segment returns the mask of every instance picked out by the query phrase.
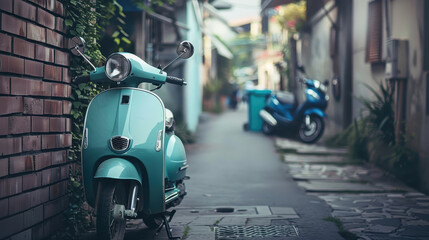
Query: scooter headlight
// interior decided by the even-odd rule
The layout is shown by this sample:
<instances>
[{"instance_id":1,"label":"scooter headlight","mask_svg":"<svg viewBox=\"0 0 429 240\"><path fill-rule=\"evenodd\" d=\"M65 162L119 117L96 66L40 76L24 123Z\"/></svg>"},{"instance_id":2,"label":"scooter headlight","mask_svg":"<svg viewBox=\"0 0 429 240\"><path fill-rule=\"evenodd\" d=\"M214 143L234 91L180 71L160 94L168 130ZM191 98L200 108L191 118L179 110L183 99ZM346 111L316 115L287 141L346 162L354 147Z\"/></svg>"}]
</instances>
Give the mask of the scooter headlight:
<instances>
[{"instance_id":1,"label":"scooter headlight","mask_svg":"<svg viewBox=\"0 0 429 240\"><path fill-rule=\"evenodd\" d=\"M326 93L328 89L327 88L326 86L319 81L318 80L314 80L313 82L316 89L320 89L322 92Z\"/></svg>"},{"instance_id":2,"label":"scooter headlight","mask_svg":"<svg viewBox=\"0 0 429 240\"><path fill-rule=\"evenodd\" d=\"M118 82L123 81L129 74L131 69L131 65L129 61L126 57L121 54L112 54L108 59L106 63L105 69L105 73L108 78L113 81Z\"/></svg>"}]
</instances>

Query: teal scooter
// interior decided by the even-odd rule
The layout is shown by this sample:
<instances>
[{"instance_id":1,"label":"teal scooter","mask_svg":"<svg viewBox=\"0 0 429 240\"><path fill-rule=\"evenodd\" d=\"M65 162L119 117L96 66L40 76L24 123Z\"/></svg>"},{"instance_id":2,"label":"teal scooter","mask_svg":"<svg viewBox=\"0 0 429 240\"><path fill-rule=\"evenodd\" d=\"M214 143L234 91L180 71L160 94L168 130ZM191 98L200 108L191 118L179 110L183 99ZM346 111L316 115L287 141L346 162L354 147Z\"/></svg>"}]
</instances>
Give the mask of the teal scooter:
<instances>
[{"instance_id":1,"label":"teal scooter","mask_svg":"<svg viewBox=\"0 0 429 240\"><path fill-rule=\"evenodd\" d=\"M184 180L188 179L186 172L188 165L184 146L180 139L174 134L174 120L172 112L165 108L161 99L151 91L138 88L139 83L153 83L158 90L163 84L168 83L182 86L187 84L184 80L176 77L168 76L164 69L156 68L148 64L134 54L121 52L110 55L107 60L105 66L96 68L84 55L84 39L75 36L71 41L74 46L70 49L73 54L82 56L94 69L89 75L75 78L74 82L78 84L83 82L106 83L112 83L113 87L98 94L90 103L86 113L82 143L82 164L85 194L88 204L96 209L96 231L99 239L124 239L126 219L141 218L150 229L161 229L164 225L169 239L173 239L169 224L176 210L166 211L172 207L178 205L186 194ZM190 42L184 41L177 46L178 57L169 64L180 58L185 59L193 56L194 48Z\"/></svg>"}]
</instances>

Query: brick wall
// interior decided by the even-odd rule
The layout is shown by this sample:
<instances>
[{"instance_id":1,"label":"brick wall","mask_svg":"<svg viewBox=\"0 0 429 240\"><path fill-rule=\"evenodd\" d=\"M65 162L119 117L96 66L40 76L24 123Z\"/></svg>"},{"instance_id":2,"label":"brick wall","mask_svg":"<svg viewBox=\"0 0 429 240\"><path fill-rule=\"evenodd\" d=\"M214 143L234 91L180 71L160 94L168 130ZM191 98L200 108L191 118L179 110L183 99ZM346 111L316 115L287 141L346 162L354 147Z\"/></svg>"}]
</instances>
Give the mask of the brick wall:
<instances>
[{"instance_id":1,"label":"brick wall","mask_svg":"<svg viewBox=\"0 0 429 240\"><path fill-rule=\"evenodd\" d=\"M71 93L69 68L69 53L65 47L64 8L58 0L0 0L0 7L0 239L41 239L52 234L61 224L61 213L69 203L65 196L67 185L69 163L67 159L68 149L71 145L71 122L69 117L71 105L69 98Z\"/></svg>"}]
</instances>

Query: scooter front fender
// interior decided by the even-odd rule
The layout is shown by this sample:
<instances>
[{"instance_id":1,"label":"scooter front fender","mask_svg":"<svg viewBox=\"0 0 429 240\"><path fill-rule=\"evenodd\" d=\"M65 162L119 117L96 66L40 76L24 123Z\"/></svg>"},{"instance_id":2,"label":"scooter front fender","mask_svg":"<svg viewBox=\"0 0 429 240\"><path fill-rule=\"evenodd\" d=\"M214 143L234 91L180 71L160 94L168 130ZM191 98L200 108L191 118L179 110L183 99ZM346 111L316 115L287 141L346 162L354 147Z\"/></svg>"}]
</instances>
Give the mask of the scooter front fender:
<instances>
[{"instance_id":1,"label":"scooter front fender","mask_svg":"<svg viewBox=\"0 0 429 240\"><path fill-rule=\"evenodd\" d=\"M127 160L120 158L112 158L102 162L97 169L94 178L98 179L99 178L105 178L123 180L133 180L138 181L142 185L142 175L134 165L134 164Z\"/></svg>"},{"instance_id":2,"label":"scooter front fender","mask_svg":"<svg viewBox=\"0 0 429 240\"><path fill-rule=\"evenodd\" d=\"M303 116L309 115L313 115L312 114L320 116L321 118L325 118L326 116L326 114L321 109L317 108L310 108L306 110L305 111Z\"/></svg>"}]
</instances>

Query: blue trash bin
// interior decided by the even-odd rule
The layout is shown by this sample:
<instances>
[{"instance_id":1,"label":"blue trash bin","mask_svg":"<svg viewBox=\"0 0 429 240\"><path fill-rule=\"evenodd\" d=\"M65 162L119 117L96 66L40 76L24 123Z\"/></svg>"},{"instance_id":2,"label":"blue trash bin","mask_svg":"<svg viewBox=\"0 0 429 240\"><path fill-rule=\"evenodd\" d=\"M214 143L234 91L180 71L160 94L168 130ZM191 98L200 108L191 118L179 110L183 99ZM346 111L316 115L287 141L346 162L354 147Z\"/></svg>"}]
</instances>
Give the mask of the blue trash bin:
<instances>
[{"instance_id":1,"label":"blue trash bin","mask_svg":"<svg viewBox=\"0 0 429 240\"><path fill-rule=\"evenodd\" d=\"M244 127L245 130L256 131L261 131L262 129L263 122L260 116L259 115L260 110L264 108L266 105L266 100L269 95L271 95L272 91L270 90L261 90L253 89L247 91L248 99L248 115L249 121Z\"/></svg>"}]
</instances>

